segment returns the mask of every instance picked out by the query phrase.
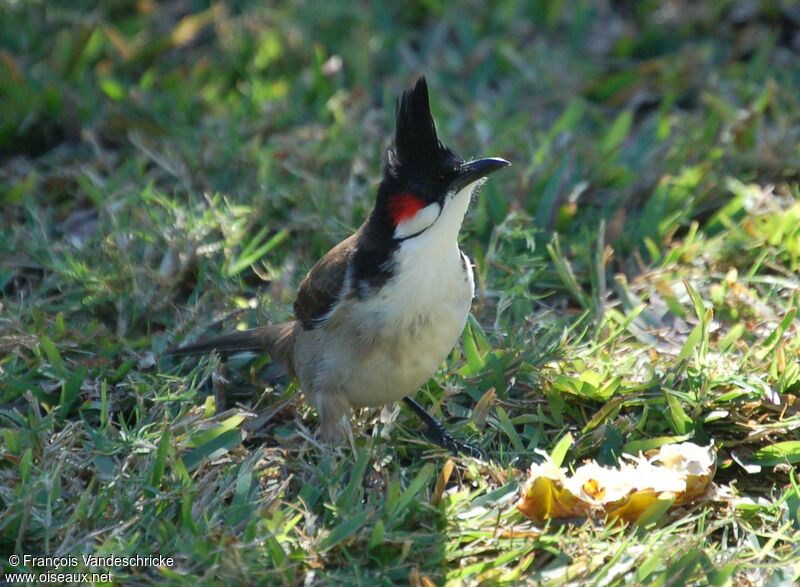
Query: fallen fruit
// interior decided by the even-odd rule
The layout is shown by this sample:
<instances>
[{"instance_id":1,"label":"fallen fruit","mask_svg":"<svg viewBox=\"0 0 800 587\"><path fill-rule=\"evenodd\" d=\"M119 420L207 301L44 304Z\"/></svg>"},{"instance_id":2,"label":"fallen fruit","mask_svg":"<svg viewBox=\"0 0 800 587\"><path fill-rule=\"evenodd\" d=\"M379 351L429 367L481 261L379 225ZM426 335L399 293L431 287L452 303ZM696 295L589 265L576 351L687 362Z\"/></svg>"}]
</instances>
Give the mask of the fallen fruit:
<instances>
[{"instance_id":1,"label":"fallen fruit","mask_svg":"<svg viewBox=\"0 0 800 587\"><path fill-rule=\"evenodd\" d=\"M664 509L696 501L706 494L715 472L716 453L713 446L702 447L692 443L681 443L662 447L650 457L624 455L619 468L604 467L595 462L589 462L577 468L572 475L546 458L543 463L532 465L516 506L522 514L533 520L585 517L615 519L636 522L648 509L659 501Z\"/></svg>"}]
</instances>

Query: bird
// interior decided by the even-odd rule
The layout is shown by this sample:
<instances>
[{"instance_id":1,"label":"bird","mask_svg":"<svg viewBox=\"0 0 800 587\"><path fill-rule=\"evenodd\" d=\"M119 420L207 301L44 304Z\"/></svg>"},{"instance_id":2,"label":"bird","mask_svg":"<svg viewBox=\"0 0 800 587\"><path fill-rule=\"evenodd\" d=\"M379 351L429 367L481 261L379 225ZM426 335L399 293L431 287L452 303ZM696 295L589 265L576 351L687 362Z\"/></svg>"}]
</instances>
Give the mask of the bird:
<instances>
[{"instance_id":1,"label":"bird","mask_svg":"<svg viewBox=\"0 0 800 587\"><path fill-rule=\"evenodd\" d=\"M429 438L452 451L478 455L482 452L455 439L411 397L439 368L458 342L467 321L475 291L472 263L459 247L458 237L468 206L487 176L511 164L498 156L467 161L440 141L430 107L428 85L423 75L397 99L394 137L384 157L383 172L371 213L353 234L335 246L314 265L301 282L293 305L294 320L227 334L171 349L167 354L184 355L207 353L266 352L296 378L305 397L316 408L320 424L319 434L324 442L335 443L347 436L352 408L381 406L402 400L427 424Z\"/></svg>"}]
</instances>

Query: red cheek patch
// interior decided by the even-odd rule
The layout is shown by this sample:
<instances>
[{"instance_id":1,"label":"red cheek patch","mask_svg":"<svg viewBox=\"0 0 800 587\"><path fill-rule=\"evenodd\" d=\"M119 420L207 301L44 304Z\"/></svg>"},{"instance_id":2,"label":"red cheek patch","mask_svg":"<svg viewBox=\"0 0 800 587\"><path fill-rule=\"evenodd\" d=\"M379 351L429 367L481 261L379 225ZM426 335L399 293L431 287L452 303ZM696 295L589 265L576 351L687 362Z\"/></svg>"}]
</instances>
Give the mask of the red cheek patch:
<instances>
[{"instance_id":1,"label":"red cheek patch","mask_svg":"<svg viewBox=\"0 0 800 587\"><path fill-rule=\"evenodd\" d=\"M418 211L424 207L424 202L414 195L408 192L403 192L398 194L391 196L389 202L389 211L395 226L399 225L403 221L414 217Z\"/></svg>"}]
</instances>

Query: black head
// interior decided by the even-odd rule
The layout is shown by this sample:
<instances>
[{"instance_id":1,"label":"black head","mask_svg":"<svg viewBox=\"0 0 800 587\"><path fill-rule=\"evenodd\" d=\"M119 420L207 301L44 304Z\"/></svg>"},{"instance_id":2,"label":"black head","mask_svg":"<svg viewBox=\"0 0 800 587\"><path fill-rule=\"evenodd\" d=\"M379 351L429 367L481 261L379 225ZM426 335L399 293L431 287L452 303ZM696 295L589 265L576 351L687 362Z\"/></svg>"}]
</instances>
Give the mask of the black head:
<instances>
[{"instance_id":1,"label":"black head","mask_svg":"<svg viewBox=\"0 0 800 587\"><path fill-rule=\"evenodd\" d=\"M509 165L507 161L497 158L489 158L466 162L458 155L439 141L430 108L427 84L424 77L420 77L412 88L404 92L398 100L396 112L396 129L393 143L388 152L375 206L367 221L359 230L357 244L353 259L354 278L358 295L365 290L363 286L379 287L389 279L393 270L390 262L393 252L405 242L422 236L438 223L455 244L469 200L464 188L477 184L480 180L496 170Z\"/></svg>"},{"instance_id":2,"label":"black head","mask_svg":"<svg viewBox=\"0 0 800 587\"><path fill-rule=\"evenodd\" d=\"M379 199L402 193L409 193L419 198L425 205L444 197L450 182L456 175L463 162L462 158L452 150L443 145L438 138L434 121L431 113L427 83L424 76L419 78L413 87L405 91L398 99L396 110L396 126L394 142L388 150L384 172L384 177L379 190Z\"/></svg>"},{"instance_id":3,"label":"black head","mask_svg":"<svg viewBox=\"0 0 800 587\"><path fill-rule=\"evenodd\" d=\"M508 164L502 159L484 159L467 163L456 153L439 140L430 108L428 88L424 75L418 79L413 87L403 93L398 100L396 110L396 127L394 141L387 153L383 179L379 187L376 211L389 227L394 227L430 204L437 203L443 208L446 195L461 187L475 181Z\"/></svg>"}]
</instances>

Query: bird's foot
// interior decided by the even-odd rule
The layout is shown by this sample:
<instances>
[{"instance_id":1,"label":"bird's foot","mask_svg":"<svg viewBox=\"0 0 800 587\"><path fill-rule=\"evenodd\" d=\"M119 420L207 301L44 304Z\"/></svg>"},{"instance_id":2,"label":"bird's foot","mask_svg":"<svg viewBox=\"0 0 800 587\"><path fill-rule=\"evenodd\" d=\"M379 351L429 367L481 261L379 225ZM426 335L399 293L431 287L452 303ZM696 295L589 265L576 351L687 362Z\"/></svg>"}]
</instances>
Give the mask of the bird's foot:
<instances>
[{"instance_id":1,"label":"bird's foot","mask_svg":"<svg viewBox=\"0 0 800 587\"><path fill-rule=\"evenodd\" d=\"M474 446L457 440L446 430L442 424L424 410L416 401L409 397L405 397L404 401L418 416L426 426L427 430L424 434L426 438L435 444L457 455L462 454L478 459L487 460L487 455L479 448Z\"/></svg>"},{"instance_id":2,"label":"bird's foot","mask_svg":"<svg viewBox=\"0 0 800 587\"><path fill-rule=\"evenodd\" d=\"M463 455L482 460L487 460L486 453L479 448L470 444L462 442L452 437L439 422L436 422L437 426L435 427L428 426L425 436L435 444L444 448L457 455Z\"/></svg>"}]
</instances>

